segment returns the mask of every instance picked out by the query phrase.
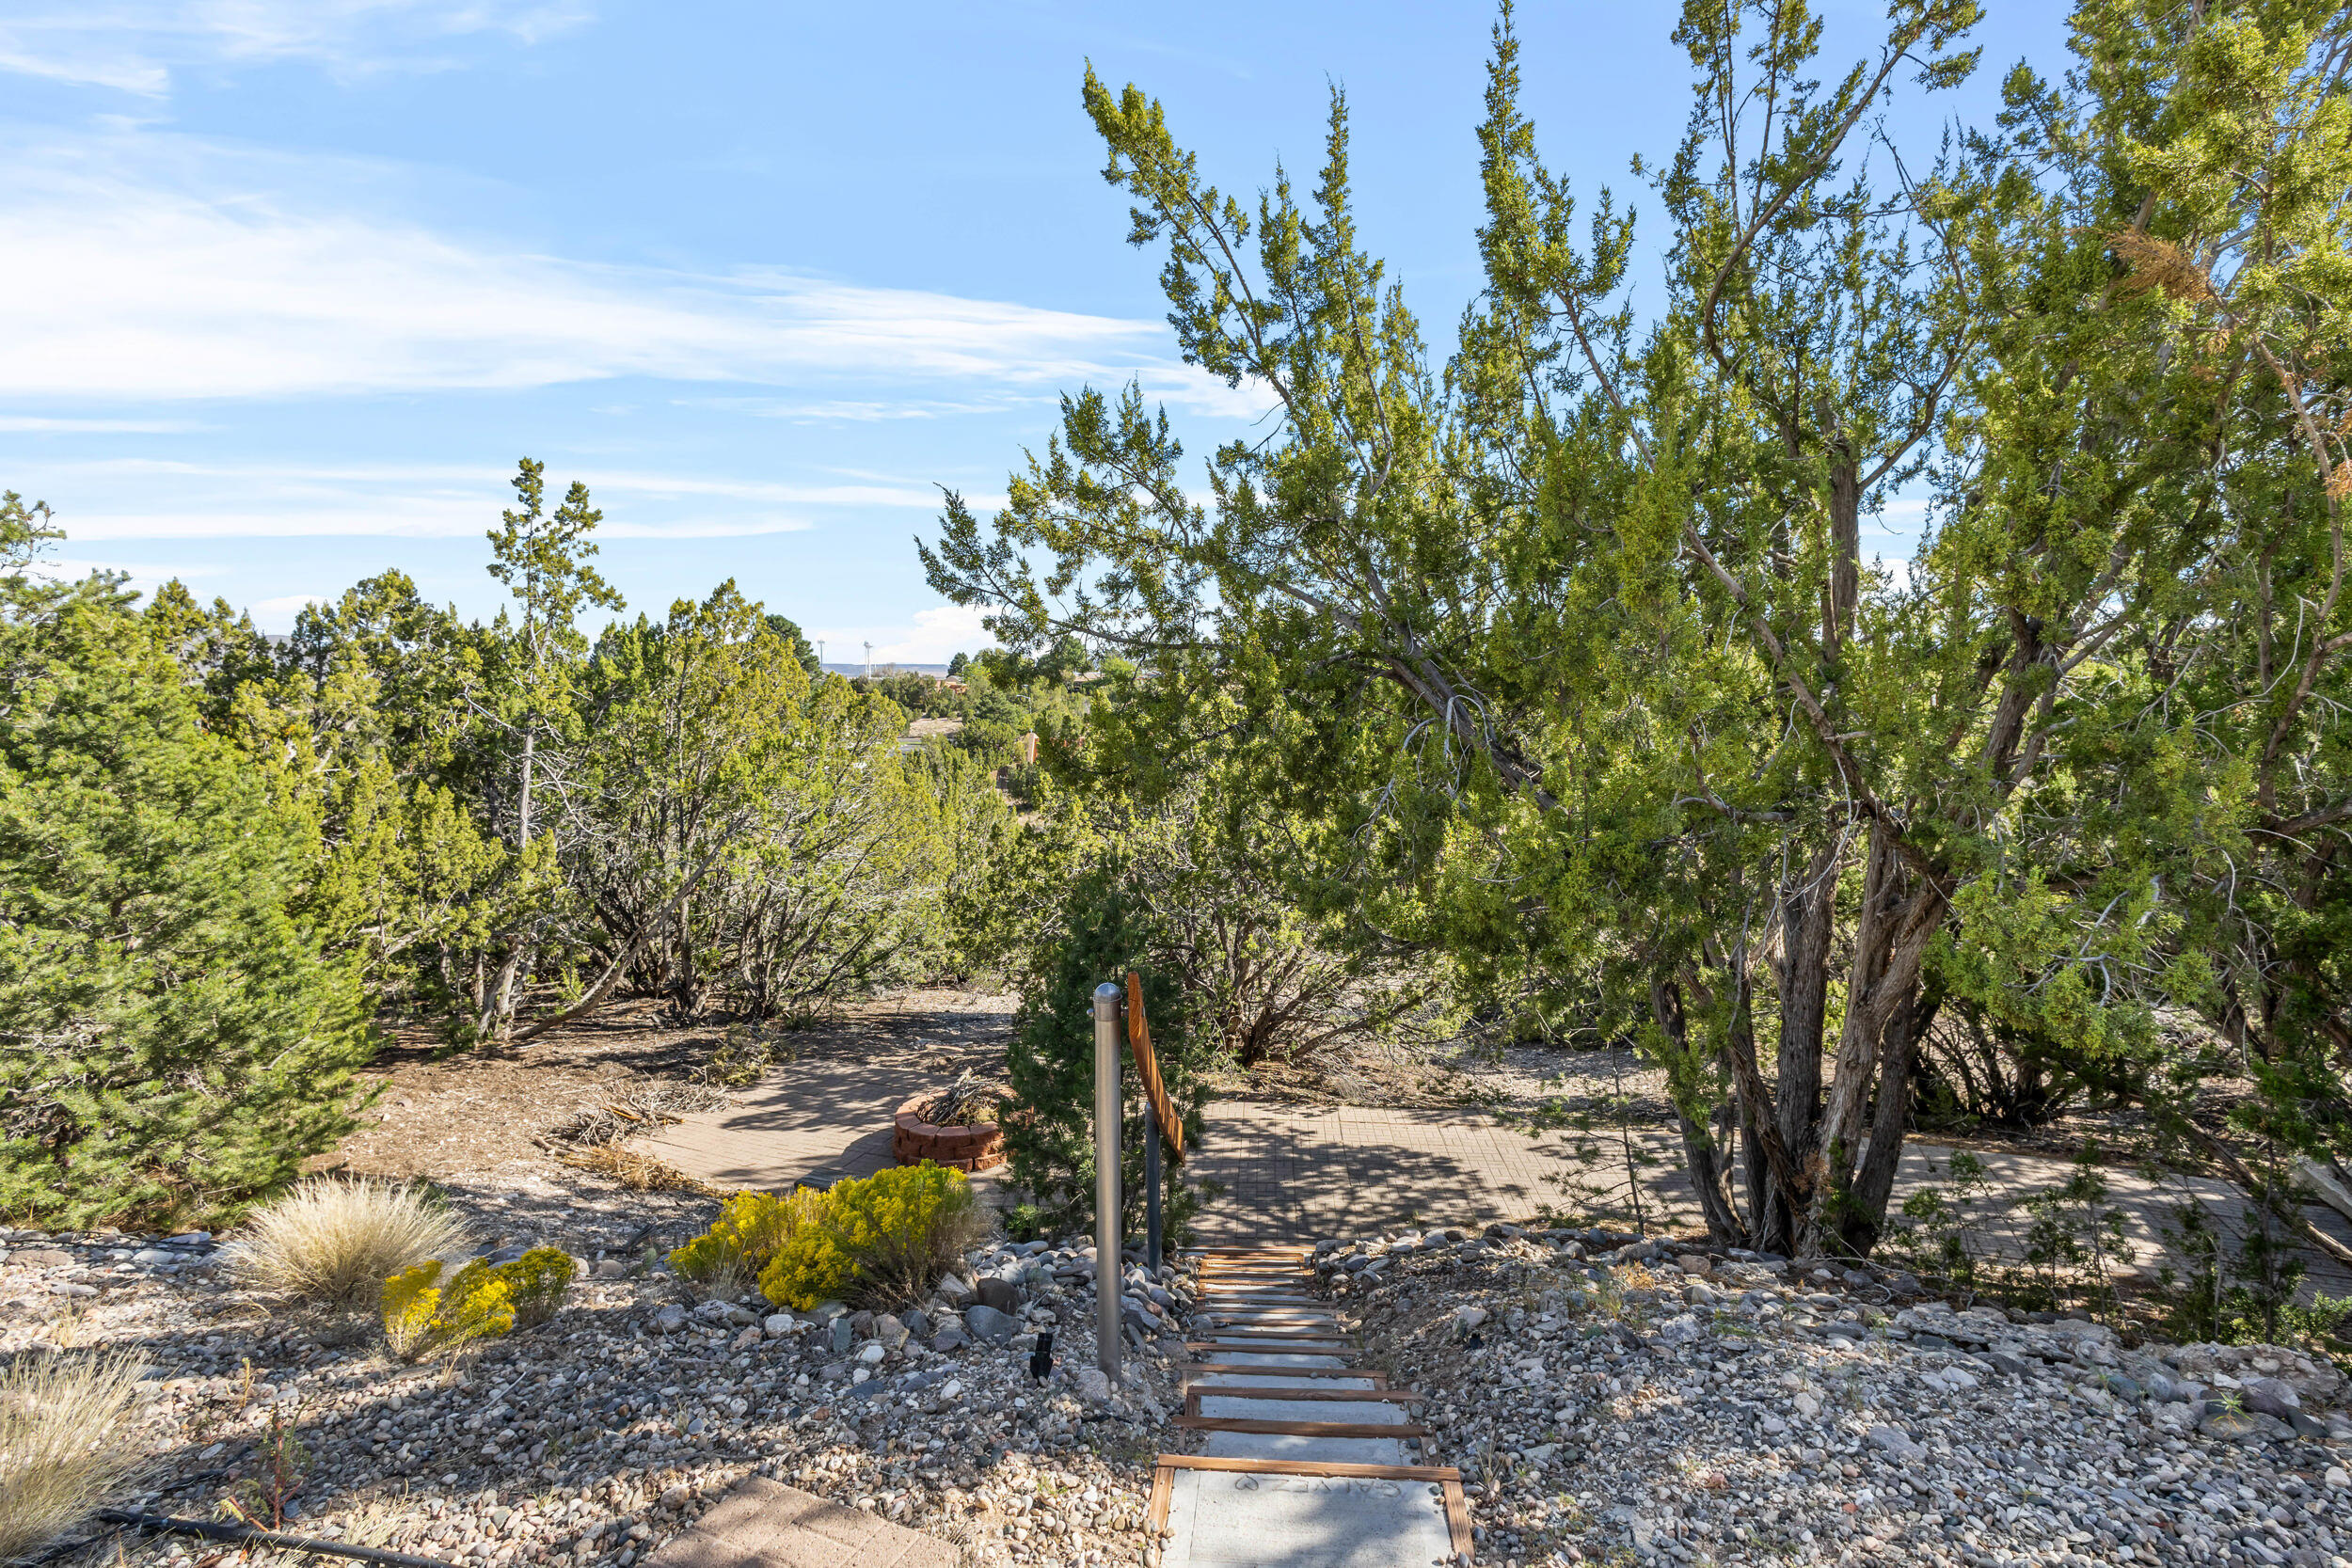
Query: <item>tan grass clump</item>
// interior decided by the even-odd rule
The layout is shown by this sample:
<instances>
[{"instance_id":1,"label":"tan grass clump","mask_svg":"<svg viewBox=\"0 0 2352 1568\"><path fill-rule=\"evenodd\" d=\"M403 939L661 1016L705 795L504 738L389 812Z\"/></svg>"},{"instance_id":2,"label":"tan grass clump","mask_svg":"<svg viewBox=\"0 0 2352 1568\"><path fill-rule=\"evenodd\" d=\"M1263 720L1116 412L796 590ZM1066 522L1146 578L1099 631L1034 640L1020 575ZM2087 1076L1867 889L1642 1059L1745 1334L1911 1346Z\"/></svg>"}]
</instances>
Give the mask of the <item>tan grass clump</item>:
<instances>
[{"instance_id":1,"label":"tan grass clump","mask_svg":"<svg viewBox=\"0 0 2352 1568\"><path fill-rule=\"evenodd\" d=\"M373 1307L387 1278L432 1258L466 1245L467 1228L455 1215L430 1203L420 1190L389 1182L310 1180L255 1213L248 1233L231 1245L232 1265L243 1277L262 1288L290 1291L310 1300L344 1307Z\"/></svg>"},{"instance_id":2,"label":"tan grass clump","mask_svg":"<svg viewBox=\"0 0 2352 1568\"><path fill-rule=\"evenodd\" d=\"M141 1456L128 1437L129 1418L145 1366L133 1356L116 1354L104 1356L26 1355L0 1376L0 1562L29 1556L81 1525L140 1465Z\"/></svg>"}]
</instances>

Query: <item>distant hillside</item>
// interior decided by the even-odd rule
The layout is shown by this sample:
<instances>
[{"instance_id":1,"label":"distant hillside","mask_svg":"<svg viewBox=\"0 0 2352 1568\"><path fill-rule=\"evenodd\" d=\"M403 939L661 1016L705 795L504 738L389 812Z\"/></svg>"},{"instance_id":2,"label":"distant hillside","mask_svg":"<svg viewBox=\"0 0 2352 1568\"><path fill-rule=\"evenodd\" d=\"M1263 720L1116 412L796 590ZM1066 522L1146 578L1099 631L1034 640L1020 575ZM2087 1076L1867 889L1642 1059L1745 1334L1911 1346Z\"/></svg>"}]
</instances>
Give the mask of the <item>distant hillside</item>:
<instances>
[{"instance_id":1,"label":"distant hillside","mask_svg":"<svg viewBox=\"0 0 2352 1568\"><path fill-rule=\"evenodd\" d=\"M948 667L944 663L886 662L877 660L872 667L872 673L878 676L898 673L915 673L945 677ZM866 674L867 667L862 662L827 662L822 667L825 671L853 677Z\"/></svg>"}]
</instances>

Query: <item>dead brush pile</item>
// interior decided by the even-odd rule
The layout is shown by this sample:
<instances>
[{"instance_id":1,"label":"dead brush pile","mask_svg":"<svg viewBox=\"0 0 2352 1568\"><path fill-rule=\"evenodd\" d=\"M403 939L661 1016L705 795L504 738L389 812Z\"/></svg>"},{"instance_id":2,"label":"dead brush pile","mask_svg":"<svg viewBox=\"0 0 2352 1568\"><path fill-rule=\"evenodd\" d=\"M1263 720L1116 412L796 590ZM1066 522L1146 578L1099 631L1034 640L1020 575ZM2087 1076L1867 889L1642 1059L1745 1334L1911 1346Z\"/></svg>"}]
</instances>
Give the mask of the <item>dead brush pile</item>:
<instances>
[{"instance_id":1,"label":"dead brush pile","mask_svg":"<svg viewBox=\"0 0 2352 1568\"><path fill-rule=\"evenodd\" d=\"M601 1104L579 1111L564 1122L534 1135L533 1142L560 1158L579 1150L614 1145L629 1137L681 1120L684 1116L722 1108L729 1102L725 1090L715 1085L632 1076L612 1087Z\"/></svg>"}]
</instances>

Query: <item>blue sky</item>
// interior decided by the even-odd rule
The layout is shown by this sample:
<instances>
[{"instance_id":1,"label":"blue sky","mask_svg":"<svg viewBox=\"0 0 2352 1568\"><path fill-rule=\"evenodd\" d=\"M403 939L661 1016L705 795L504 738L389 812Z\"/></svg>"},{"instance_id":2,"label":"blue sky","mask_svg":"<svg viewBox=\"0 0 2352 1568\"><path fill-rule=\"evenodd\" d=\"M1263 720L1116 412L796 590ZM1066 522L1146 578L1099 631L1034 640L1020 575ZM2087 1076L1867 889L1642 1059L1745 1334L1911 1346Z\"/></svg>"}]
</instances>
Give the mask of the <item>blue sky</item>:
<instances>
[{"instance_id":1,"label":"blue sky","mask_svg":"<svg viewBox=\"0 0 2352 1568\"><path fill-rule=\"evenodd\" d=\"M1475 144L1490 7L1442 3L808 6L589 0L8 0L0 36L0 485L51 502L69 533L63 562L127 570L143 586L176 575L285 630L301 603L391 565L470 615L497 607L485 545L518 455L544 459L556 485L585 478L605 511L602 565L637 611L729 578L828 641L828 657L935 660L985 642L974 617L929 594L910 540L930 531L943 483L987 506L1025 445L1042 445L1060 389L1141 378L1200 451L1259 417L1259 405L1175 360L1155 287L1158 259L1124 245L1125 214L1077 103L1083 65L1163 98L1177 134L1227 189L1255 190L1279 157L1303 177L1317 165L1327 81L1348 89L1362 224L1441 350L1475 282ZM1522 7L1529 102L1549 158L1580 184L1628 187L1628 157L1671 150L1689 100L1670 5L1578 3ZM2009 60L2061 67L2058 5L1990 0L1987 71L1946 109L1980 114ZM1879 7L1830 1L1835 56L1864 47Z\"/></svg>"}]
</instances>

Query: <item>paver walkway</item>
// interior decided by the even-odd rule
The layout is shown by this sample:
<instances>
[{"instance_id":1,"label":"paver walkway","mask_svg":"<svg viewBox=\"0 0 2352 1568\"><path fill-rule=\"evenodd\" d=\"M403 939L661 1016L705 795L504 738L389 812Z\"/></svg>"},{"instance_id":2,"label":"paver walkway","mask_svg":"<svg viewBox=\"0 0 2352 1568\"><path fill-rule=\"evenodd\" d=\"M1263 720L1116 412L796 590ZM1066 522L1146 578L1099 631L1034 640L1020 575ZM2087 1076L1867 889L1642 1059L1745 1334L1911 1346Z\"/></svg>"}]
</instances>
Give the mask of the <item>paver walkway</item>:
<instances>
[{"instance_id":1,"label":"paver walkway","mask_svg":"<svg viewBox=\"0 0 2352 1568\"><path fill-rule=\"evenodd\" d=\"M1613 1184L1618 1196L1617 1221L1626 1221L1624 1157L1613 1129L1598 1139L1597 1158L1588 1161L1558 1132L1533 1138L1493 1116L1470 1110L1340 1106L1311 1107L1223 1100L1212 1108L1208 1132L1188 1162L1188 1174L1228 1189L1195 1218L1195 1231L1204 1242L1308 1242L1328 1236L1361 1237L1415 1224L1474 1223L1529 1215L1544 1205L1567 1212L1589 1212L1578 1191ZM2104 1171L2113 1204L2125 1217L2125 1272L2153 1281L2176 1205L2194 1197L2233 1241L2243 1232L2247 1208L2233 1187L2218 1180L2175 1177L2154 1183L2137 1171L2110 1166ZM1982 1227L1984 1239L2012 1258L2022 1254L2028 1217L2016 1204L2064 1183L2074 1167L2064 1159L2003 1151L1977 1151L1987 1172ZM1633 1129L1645 1217L1651 1227L1695 1227L1702 1222L1683 1170L1678 1138L1661 1129ZM1949 1187L1950 1148L1915 1139L1907 1145L1892 1207L1924 1186ZM2309 1256L2306 1292L2352 1293L2352 1272L2328 1258ZM2352 1220L2314 1204L2304 1213L2329 1234L2352 1246Z\"/></svg>"},{"instance_id":2,"label":"paver walkway","mask_svg":"<svg viewBox=\"0 0 2352 1568\"><path fill-rule=\"evenodd\" d=\"M648 1560L647 1568L957 1568L962 1557L956 1545L767 1479L753 1476L737 1486L690 1529L663 1544Z\"/></svg>"},{"instance_id":3,"label":"paver walkway","mask_svg":"<svg viewBox=\"0 0 2352 1568\"><path fill-rule=\"evenodd\" d=\"M1195 1218L1196 1236L1209 1243L1305 1243L1327 1236L1362 1236L1417 1223L1477 1223L1530 1215L1546 1203L1564 1211L1594 1212L1578 1190L1624 1181L1616 1131L1607 1132L1595 1161L1581 1160L1562 1132L1533 1138L1492 1115L1470 1110L1289 1104L1227 1099L1211 1107L1206 1136L1188 1155L1186 1173L1226 1189ZM805 1061L780 1069L728 1109L688 1117L636 1146L717 1186L782 1190L820 1172L860 1177L891 1164L891 1118L904 1099L943 1083L962 1066L997 1060L995 1040L944 1041L929 1029L928 1054L891 1047ZM2105 1174L2127 1225L2128 1268L2153 1279L2174 1205L2194 1196L2233 1238L2244 1227L2244 1205L2227 1182L2186 1177L2153 1183L2135 1171L2110 1167ZM1991 1189L1985 1234L2014 1257L2028 1221L2014 1204L2064 1182L2072 1166L2057 1157L1980 1151ZM1695 1227L1696 1203L1681 1173L1679 1141L1662 1129L1633 1129L1645 1218L1651 1226ZM1925 1185L1947 1185L1949 1149L1915 1140L1907 1148L1894 1203ZM2311 1258L2306 1291L2352 1294L2352 1273L2327 1258ZM2316 1204L2305 1213L2331 1234L2352 1245L2352 1221ZM995 1197L1000 1180L992 1172L978 1179L986 1196Z\"/></svg>"},{"instance_id":4,"label":"paver walkway","mask_svg":"<svg viewBox=\"0 0 2352 1568\"><path fill-rule=\"evenodd\" d=\"M908 1051L835 1054L778 1069L726 1109L691 1116L631 1146L718 1187L782 1191L820 1173L860 1179L895 1164L892 1143L895 1114L907 1099L948 1083L963 1066L1001 1062L1001 1051L968 1045L954 1049L934 1044L928 1058ZM999 1179L992 1171L975 1179L986 1193Z\"/></svg>"},{"instance_id":5,"label":"paver walkway","mask_svg":"<svg viewBox=\"0 0 2352 1568\"><path fill-rule=\"evenodd\" d=\"M1226 1250L1202 1253L1194 1358L1178 1427L1202 1434L1200 1451L1157 1456L1150 1517L1161 1568L1418 1568L1468 1558L1473 1544L1458 1469L1418 1464L1410 1447L1427 1435L1410 1418L1420 1397L1350 1363L1355 1349L1335 1311L1313 1296L1304 1253L1294 1249Z\"/></svg>"}]
</instances>

